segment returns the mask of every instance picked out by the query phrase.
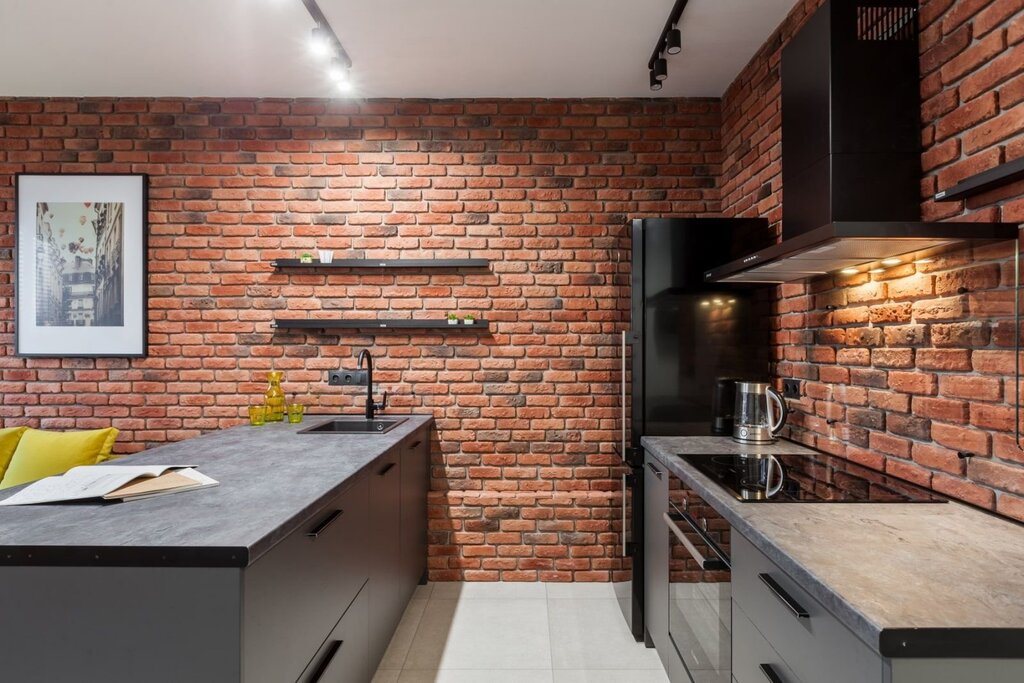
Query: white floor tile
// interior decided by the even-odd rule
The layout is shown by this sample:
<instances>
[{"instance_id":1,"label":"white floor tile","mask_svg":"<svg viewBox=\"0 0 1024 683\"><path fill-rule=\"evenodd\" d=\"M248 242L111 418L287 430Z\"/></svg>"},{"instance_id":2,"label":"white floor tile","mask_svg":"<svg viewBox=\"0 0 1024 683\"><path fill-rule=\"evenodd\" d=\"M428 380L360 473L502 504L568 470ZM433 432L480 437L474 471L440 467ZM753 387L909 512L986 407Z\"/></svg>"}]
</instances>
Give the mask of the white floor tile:
<instances>
[{"instance_id":1,"label":"white floor tile","mask_svg":"<svg viewBox=\"0 0 1024 683\"><path fill-rule=\"evenodd\" d=\"M654 670L554 670L554 683L668 683L669 679L663 669Z\"/></svg>"},{"instance_id":2,"label":"white floor tile","mask_svg":"<svg viewBox=\"0 0 1024 683\"><path fill-rule=\"evenodd\" d=\"M482 599L527 599L544 600L547 594L544 583L532 582L441 582L433 584L432 598L437 599L469 600Z\"/></svg>"},{"instance_id":3,"label":"white floor tile","mask_svg":"<svg viewBox=\"0 0 1024 683\"><path fill-rule=\"evenodd\" d=\"M617 601L613 599L561 599L548 602L553 668L558 669L598 670L613 669L661 669L662 665L654 649L649 649L634 640L622 615Z\"/></svg>"},{"instance_id":4,"label":"white floor tile","mask_svg":"<svg viewBox=\"0 0 1024 683\"><path fill-rule=\"evenodd\" d=\"M402 669L404 662L425 609L428 601L421 599L413 599L409 603L383 657L379 666L380 669Z\"/></svg>"},{"instance_id":5,"label":"white floor tile","mask_svg":"<svg viewBox=\"0 0 1024 683\"><path fill-rule=\"evenodd\" d=\"M551 645L548 626L547 602L543 600L513 599L485 599L447 600L435 598L428 601L405 661L404 668L421 670L444 669L490 670L509 669L546 669L551 667Z\"/></svg>"},{"instance_id":6,"label":"white floor tile","mask_svg":"<svg viewBox=\"0 0 1024 683\"><path fill-rule=\"evenodd\" d=\"M403 671L398 679L398 683L553 683L552 671L548 669L498 671L492 670L455 670L451 669L431 671L412 670L408 669Z\"/></svg>"},{"instance_id":7,"label":"white floor tile","mask_svg":"<svg viewBox=\"0 0 1024 683\"><path fill-rule=\"evenodd\" d=\"M569 599L616 599L615 584L606 582L602 583L553 583L546 583L547 589L547 597L552 600Z\"/></svg>"},{"instance_id":8,"label":"white floor tile","mask_svg":"<svg viewBox=\"0 0 1024 683\"><path fill-rule=\"evenodd\" d=\"M374 676L371 683L398 683L400 674L403 673L399 670L387 670L379 669Z\"/></svg>"},{"instance_id":9,"label":"white floor tile","mask_svg":"<svg viewBox=\"0 0 1024 683\"><path fill-rule=\"evenodd\" d=\"M431 596L433 588L436 584L428 582L426 585L417 585L413 594L412 599L427 599Z\"/></svg>"}]
</instances>

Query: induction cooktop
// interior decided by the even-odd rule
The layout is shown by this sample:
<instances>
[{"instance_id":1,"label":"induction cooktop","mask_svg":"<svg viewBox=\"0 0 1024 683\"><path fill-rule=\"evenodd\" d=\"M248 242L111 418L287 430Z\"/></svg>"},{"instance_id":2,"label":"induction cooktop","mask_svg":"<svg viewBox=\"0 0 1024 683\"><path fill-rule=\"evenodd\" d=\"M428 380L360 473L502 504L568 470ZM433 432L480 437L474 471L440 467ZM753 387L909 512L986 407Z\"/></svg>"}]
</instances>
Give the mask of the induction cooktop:
<instances>
[{"instance_id":1,"label":"induction cooktop","mask_svg":"<svg viewBox=\"0 0 1024 683\"><path fill-rule=\"evenodd\" d=\"M896 477L861 466L842 458L816 453L800 455L680 455L680 457L727 490L739 500L745 502L816 503L942 503L948 500L921 487Z\"/></svg>"}]
</instances>

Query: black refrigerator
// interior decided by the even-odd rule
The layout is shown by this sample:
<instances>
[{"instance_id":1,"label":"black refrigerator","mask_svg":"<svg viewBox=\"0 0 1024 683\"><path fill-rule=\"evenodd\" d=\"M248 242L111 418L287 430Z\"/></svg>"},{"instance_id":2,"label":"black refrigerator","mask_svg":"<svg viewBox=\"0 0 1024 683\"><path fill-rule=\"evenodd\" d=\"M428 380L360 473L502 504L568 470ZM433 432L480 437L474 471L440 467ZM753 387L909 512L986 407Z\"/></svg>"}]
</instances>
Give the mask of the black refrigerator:
<instances>
[{"instance_id":1,"label":"black refrigerator","mask_svg":"<svg viewBox=\"0 0 1024 683\"><path fill-rule=\"evenodd\" d=\"M633 219L631 227L631 301L630 326L621 336L621 436L617 449L623 458L622 553L631 558L631 579L616 582L616 595L635 639L644 640L643 453L641 436L711 435L713 389L718 378L768 379L769 372L769 319L772 304L764 286L704 284L704 272L773 241L767 221L760 219L729 219L713 218L667 219Z\"/></svg>"}]
</instances>

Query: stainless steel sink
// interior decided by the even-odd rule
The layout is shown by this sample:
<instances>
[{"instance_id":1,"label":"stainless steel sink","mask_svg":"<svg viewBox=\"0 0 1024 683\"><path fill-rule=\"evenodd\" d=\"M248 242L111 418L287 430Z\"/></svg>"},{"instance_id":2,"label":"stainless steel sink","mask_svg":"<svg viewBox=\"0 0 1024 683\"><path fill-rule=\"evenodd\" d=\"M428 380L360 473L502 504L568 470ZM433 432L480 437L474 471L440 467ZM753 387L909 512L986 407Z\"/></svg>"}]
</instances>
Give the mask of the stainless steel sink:
<instances>
[{"instance_id":1,"label":"stainless steel sink","mask_svg":"<svg viewBox=\"0 0 1024 683\"><path fill-rule=\"evenodd\" d=\"M332 418L314 425L302 429L297 433L340 434L383 434L404 422L407 418L383 419L368 419L357 417L349 418Z\"/></svg>"}]
</instances>

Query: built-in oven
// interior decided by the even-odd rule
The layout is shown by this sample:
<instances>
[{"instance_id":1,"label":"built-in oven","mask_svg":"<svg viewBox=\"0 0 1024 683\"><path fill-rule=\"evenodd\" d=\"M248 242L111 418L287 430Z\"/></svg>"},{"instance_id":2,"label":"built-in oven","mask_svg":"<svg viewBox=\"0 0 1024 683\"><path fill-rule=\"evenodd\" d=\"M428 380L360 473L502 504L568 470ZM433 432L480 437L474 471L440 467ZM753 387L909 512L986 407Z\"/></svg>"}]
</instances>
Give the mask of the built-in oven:
<instances>
[{"instance_id":1,"label":"built-in oven","mask_svg":"<svg viewBox=\"0 0 1024 683\"><path fill-rule=\"evenodd\" d=\"M678 477L669 473L669 507L664 516L669 536L669 589L668 594L669 636L693 683L729 683L731 679L731 613L729 524Z\"/></svg>"}]
</instances>

